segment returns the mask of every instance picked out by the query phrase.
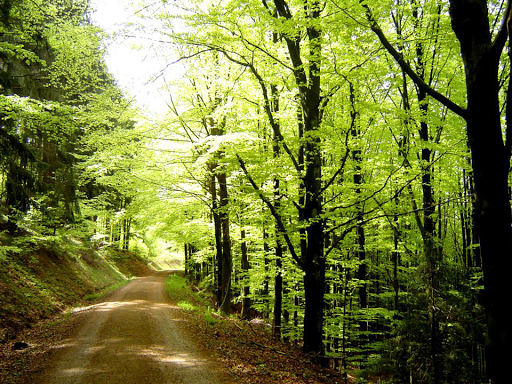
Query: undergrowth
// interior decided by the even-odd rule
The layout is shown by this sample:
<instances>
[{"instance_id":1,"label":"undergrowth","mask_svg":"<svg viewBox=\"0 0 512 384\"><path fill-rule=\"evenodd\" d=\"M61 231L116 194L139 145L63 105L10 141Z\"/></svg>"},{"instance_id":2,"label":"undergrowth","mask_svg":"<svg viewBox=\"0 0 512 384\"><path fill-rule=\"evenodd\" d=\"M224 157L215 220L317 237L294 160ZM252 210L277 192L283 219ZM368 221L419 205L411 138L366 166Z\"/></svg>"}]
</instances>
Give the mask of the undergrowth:
<instances>
[{"instance_id":1,"label":"undergrowth","mask_svg":"<svg viewBox=\"0 0 512 384\"><path fill-rule=\"evenodd\" d=\"M170 297L171 301L175 302L178 307L186 311L197 312L203 314L206 322L213 325L215 323L215 319L212 314L208 305L208 301L199 294L193 291L189 286L186 278L176 274L173 274L168 276L165 282L165 287L167 295Z\"/></svg>"},{"instance_id":2,"label":"undergrowth","mask_svg":"<svg viewBox=\"0 0 512 384\"><path fill-rule=\"evenodd\" d=\"M85 295L83 299L86 301L94 301L98 299L102 298L108 295L113 292L129 283L132 280L124 280L109 286L97 292Z\"/></svg>"},{"instance_id":3,"label":"undergrowth","mask_svg":"<svg viewBox=\"0 0 512 384\"><path fill-rule=\"evenodd\" d=\"M334 371L314 363L311 355L304 354L298 346L277 340L272 335L269 328L264 323L258 322L253 323L239 319L238 314L226 317L216 314L210 307L208 298L203 297L200 292L190 286L186 278L176 274L172 274L166 280L166 290L171 301L187 312L186 321L183 326L188 328L191 336L198 344L219 361L237 382L248 384L339 384L349 382L343 380L339 372ZM350 383L355 383L351 378Z\"/></svg>"}]
</instances>

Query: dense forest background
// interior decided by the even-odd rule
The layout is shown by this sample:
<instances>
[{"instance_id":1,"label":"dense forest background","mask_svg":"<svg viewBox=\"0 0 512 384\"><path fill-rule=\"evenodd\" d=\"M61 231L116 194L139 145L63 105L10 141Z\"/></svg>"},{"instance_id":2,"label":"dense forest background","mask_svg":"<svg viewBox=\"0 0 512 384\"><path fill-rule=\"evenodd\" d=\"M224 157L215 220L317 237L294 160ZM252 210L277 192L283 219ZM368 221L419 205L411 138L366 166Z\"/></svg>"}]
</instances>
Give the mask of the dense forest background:
<instances>
[{"instance_id":1,"label":"dense forest background","mask_svg":"<svg viewBox=\"0 0 512 384\"><path fill-rule=\"evenodd\" d=\"M127 250L131 248L154 255L176 249L185 255L185 269L201 288L215 293L217 308L226 315L237 310L243 318L261 317L271 322L274 336L300 345L315 358L333 362L340 370L355 371L362 382L373 375L389 382L430 383L508 383L508 363L512 357L506 301L512 291L507 279L511 269L510 159L512 147L510 89L509 2L475 0L397 1L243 0L171 2L163 0L137 5L138 23L125 26L124 38L136 35L150 41L154 54L169 54L168 65L154 76L165 79L178 70L180 77L166 83L168 112L158 118L148 118L120 89L104 63L107 36L90 22L89 0L1 0L0 5L0 194L0 259L36 243L57 242L70 235L104 246Z\"/></svg>"}]
</instances>

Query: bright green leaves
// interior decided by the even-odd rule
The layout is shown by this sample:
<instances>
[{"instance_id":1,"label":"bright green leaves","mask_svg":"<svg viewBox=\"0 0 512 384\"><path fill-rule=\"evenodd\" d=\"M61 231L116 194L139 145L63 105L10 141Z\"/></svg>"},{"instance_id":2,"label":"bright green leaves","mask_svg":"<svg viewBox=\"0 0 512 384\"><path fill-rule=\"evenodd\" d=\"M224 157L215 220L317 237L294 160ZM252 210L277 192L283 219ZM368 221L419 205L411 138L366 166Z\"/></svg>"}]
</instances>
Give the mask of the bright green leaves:
<instances>
[{"instance_id":1,"label":"bright green leaves","mask_svg":"<svg viewBox=\"0 0 512 384\"><path fill-rule=\"evenodd\" d=\"M101 42L102 36L98 28L90 26L78 26L70 24L65 24L58 27L50 37L49 42L57 54L48 69L49 85L59 90L65 99L74 103L88 101L87 94L101 93L110 81L103 59L103 50Z\"/></svg>"}]
</instances>

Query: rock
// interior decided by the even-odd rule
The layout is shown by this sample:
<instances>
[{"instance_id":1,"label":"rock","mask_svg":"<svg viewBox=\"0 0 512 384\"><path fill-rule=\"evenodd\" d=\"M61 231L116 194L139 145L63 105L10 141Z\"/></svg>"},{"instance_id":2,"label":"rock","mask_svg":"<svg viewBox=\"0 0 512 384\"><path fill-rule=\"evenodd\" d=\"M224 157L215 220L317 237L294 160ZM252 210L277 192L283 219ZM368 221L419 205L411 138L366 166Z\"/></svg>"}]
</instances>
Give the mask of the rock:
<instances>
[{"instance_id":1,"label":"rock","mask_svg":"<svg viewBox=\"0 0 512 384\"><path fill-rule=\"evenodd\" d=\"M31 347L30 346L28 343L22 342L15 342L13 346L13 350L23 350Z\"/></svg>"}]
</instances>

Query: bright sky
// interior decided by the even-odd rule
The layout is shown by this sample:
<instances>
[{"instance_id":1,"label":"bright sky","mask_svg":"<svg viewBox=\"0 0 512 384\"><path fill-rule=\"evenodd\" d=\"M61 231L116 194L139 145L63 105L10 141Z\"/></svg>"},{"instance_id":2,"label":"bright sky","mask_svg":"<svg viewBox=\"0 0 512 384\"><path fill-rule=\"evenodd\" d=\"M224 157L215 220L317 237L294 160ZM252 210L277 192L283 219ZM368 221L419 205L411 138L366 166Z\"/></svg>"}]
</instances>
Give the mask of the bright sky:
<instances>
[{"instance_id":1,"label":"bright sky","mask_svg":"<svg viewBox=\"0 0 512 384\"><path fill-rule=\"evenodd\" d=\"M160 90L163 84L163 80L151 81L151 78L165 67L166 63L163 59L156 59L150 49L151 43L146 40L119 37L114 40L107 42L108 52L106 61L110 71L114 76L118 83L126 92L130 96L135 97L136 101L139 106L157 114L161 114L167 110L166 103L166 92ZM110 34L119 33L124 23L137 20L132 5L133 0L92 0L91 4L93 11L92 16L93 22ZM133 49L134 45L141 49Z\"/></svg>"}]
</instances>

